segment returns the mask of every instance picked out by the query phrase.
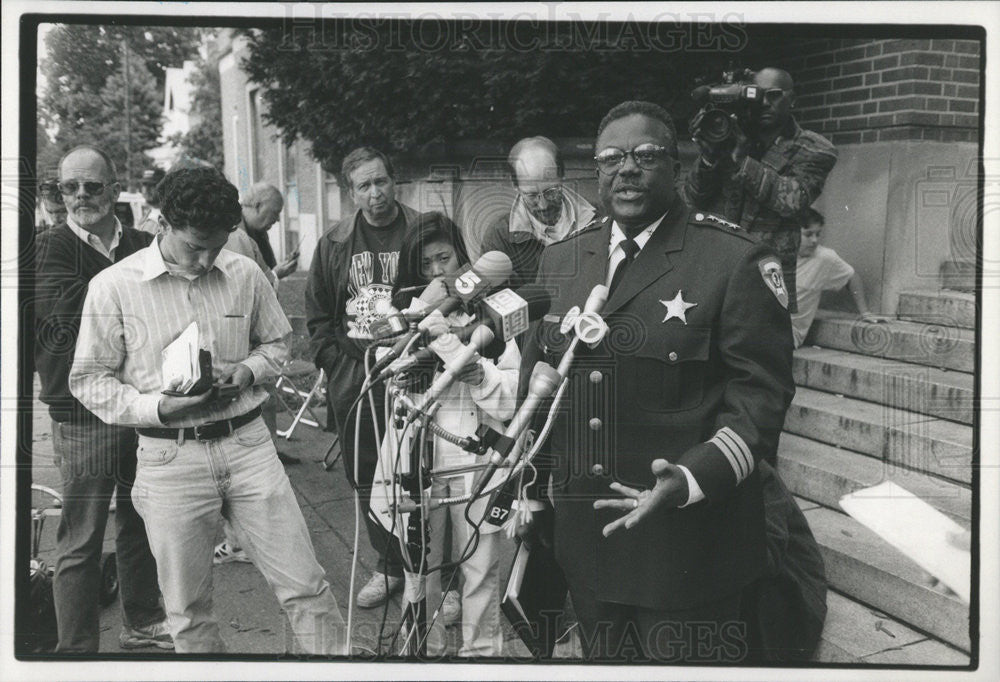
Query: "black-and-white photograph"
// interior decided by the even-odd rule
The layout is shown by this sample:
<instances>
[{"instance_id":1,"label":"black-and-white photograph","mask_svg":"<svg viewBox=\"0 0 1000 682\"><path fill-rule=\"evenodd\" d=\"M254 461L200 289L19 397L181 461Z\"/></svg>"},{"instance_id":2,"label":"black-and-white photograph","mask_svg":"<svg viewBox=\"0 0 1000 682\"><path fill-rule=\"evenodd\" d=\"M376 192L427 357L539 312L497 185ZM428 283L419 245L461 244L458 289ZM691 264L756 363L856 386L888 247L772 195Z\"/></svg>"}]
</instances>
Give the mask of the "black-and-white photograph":
<instances>
[{"instance_id":1,"label":"black-and-white photograph","mask_svg":"<svg viewBox=\"0 0 1000 682\"><path fill-rule=\"evenodd\" d=\"M1000 274L996 251L1000 167L987 57L996 62L1000 7L989 3L572 4L406 5L37 2L4 6L2 545L2 679L260 679L399 678L615 679L990 678L997 673L998 501L996 316Z\"/></svg>"}]
</instances>

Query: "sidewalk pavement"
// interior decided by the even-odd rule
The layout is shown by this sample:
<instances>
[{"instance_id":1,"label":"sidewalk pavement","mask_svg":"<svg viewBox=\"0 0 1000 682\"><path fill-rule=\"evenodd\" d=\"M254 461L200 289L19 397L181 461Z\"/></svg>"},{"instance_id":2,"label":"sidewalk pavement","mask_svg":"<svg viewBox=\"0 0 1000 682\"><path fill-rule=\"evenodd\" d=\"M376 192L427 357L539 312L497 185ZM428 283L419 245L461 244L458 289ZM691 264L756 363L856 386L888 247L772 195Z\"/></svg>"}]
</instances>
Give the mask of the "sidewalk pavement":
<instances>
[{"instance_id":1,"label":"sidewalk pavement","mask_svg":"<svg viewBox=\"0 0 1000 682\"><path fill-rule=\"evenodd\" d=\"M343 472L341 459L330 472L324 470L322 459L333 439L333 435L316 428L298 425L292 440L278 439L278 450L301 460L285 467L312 535L314 547L346 620L354 531L354 498ZM272 592L261 575L250 563L230 563L215 567L213 575L215 611L230 654L281 654L295 650L287 622ZM37 400L38 383L36 378L33 427L33 481L61 491L60 477L52 462L51 423L44 405ZM374 650L383 610L354 608L354 653L361 654ZM118 634L122 627L118 600L101 612L101 652L120 653ZM366 582L375 564L375 555L363 527L360 536L358 565L354 588L356 594ZM504 630L504 658L526 658L529 654L502 615ZM42 533L40 556L51 565L55 544L57 520L51 518ZM400 621L400 597L397 593L390 603L385 628L388 642ZM505 544L500 558L502 586L506 581L513 556L513 541ZM457 652L461 637L460 627L449 627L449 655ZM163 655L162 651L155 649L128 650L131 655ZM112 521L105 540L105 552L114 550ZM573 644L557 647L557 655L570 657L574 652ZM287 414L278 414L279 429L286 428L292 418Z\"/></svg>"}]
</instances>

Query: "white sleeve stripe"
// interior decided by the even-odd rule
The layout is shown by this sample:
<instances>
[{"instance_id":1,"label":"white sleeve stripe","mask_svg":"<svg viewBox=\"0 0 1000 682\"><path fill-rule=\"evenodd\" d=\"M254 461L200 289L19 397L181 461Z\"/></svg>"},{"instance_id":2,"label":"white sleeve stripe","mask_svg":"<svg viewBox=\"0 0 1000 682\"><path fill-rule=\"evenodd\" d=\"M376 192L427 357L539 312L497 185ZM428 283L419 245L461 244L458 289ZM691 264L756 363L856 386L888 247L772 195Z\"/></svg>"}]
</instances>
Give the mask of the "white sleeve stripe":
<instances>
[{"instance_id":1,"label":"white sleeve stripe","mask_svg":"<svg viewBox=\"0 0 1000 682\"><path fill-rule=\"evenodd\" d=\"M724 433L733 440L738 449L742 455L747 466L747 473L752 472L755 466L755 463L749 448L744 441L738 434L728 427L723 427L719 432L720 434Z\"/></svg>"},{"instance_id":2,"label":"white sleeve stripe","mask_svg":"<svg viewBox=\"0 0 1000 682\"><path fill-rule=\"evenodd\" d=\"M715 435L716 438L724 438L728 441L732 441L732 445L739 454L742 462L745 466L740 468L746 469L746 474L742 477L745 478L754 470L754 464L753 457L750 453L750 449L742 438L737 433L727 426L723 426Z\"/></svg>"},{"instance_id":3,"label":"white sleeve stripe","mask_svg":"<svg viewBox=\"0 0 1000 682\"><path fill-rule=\"evenodd\" d=\"M714 437L721 442L725 442L740 466L740 475L737 480L742 481L750 472L741 452L739 450L738 445L728 434L721 430Z\"/></svg>"},{"instance_id":4,"label":"white sleeve stripe","mask_svg":"<svg viewBox=\"0 0 1000 682\"><path fill-rule=\"evenodd\" d=\"M738 483L742 481L745 477L742 466L734 453L730 444L722 439L717 433L709 442L717 446L726 457L735 474Z\"/></svg>"}]
</instances>

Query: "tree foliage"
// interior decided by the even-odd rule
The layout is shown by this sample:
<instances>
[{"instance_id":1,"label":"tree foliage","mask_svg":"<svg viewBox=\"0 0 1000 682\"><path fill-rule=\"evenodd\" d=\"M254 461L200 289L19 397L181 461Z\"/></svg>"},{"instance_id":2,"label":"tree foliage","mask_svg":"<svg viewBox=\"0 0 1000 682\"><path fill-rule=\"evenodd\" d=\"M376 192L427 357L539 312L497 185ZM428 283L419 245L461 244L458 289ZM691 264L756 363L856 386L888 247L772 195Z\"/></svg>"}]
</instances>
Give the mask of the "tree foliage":
<instances>
[{"instance_id":1,"label":"tree foliage","mask_svg":"<svg viewBox=\"0 0 1000 682\"><path fill-rule=\"evenodd\" d=\"M190 115L193 122L189 131L184 134L175 136L170 140L185 156L201 159L220 169L224 168L221 92L217 58L204 59L199 56L196 67L189 80L192 87L192 105Z\"/></svg>"},{"instance_id":2,"label":"tree foliage","mask_svg":"<svg viewBox=\"0 0 1000 682\"><path fill-rule=\"evenodd\" d=\"M508 143L527 135L543 134L552 137L592 137L602 116L613 105L627 99L648 99L684 113L694 74L718 69L721 59L664 46L676 44L675 25L599 24L540 24L536 22L494 22L470 26L447 22L336 20L320 24L249 32L249 55L241 64L252 80L264 86L267 122L277 127L286 139L302 138L310 142L312 154L329 170L337 170L344 154L358 144L370 144L394 152L416 152L422 145L464 139L490 139Z\"/></svg>"},{"instance_id":3,"label":"tree foliage","mask_svg":"<svg viewBox=\"0 0 1000 682\"><path fill-rule=\"evenodd\" d=\"M157 147L163 110L162 94L165 82L165 67L179 65L196 54L202 31L196 28L65 24L55 26L46 36L46 53L40 66L46 85L39 99L39 116L46 130L55 132L55 141L38 160L40 166L51 165L53 159L79 143L92 143L104 148L119 166L120 175L127 183L138 175L148 162L142 152ZM126 164L126 92L131 102L131 160ZM126 88L124 54L128 46L128 88ZM125 177L130 167L133 176Z\"/></svg>"}]
</instances>

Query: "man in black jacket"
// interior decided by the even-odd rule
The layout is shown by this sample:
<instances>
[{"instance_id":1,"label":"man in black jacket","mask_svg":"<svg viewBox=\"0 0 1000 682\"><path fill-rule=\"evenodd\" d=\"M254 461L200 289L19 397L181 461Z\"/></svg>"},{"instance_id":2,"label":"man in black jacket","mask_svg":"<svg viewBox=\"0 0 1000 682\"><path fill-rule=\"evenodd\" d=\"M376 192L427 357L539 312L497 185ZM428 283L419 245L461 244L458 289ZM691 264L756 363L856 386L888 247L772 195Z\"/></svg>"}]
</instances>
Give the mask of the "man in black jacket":
<instances>
[{"instance_id":1,"label":"man in black jacket","mask_svg":"<svg viewBox=\"0 0 1000 682\"><path fill-rule=\"evenodd\" d=\"M153 646L173 649L161 606L155 562L150 552L142 519L137 515L130 497L136 469L136 437L134 429L106 425L72 396L67 385L89 279L113 263L149 245L152 236L121 225L113 211L120 189L112 160L98 148L83 145L68 152L59 165L59 187L68 211L66 221L42 234L37 241L35 304L36 334L35 361L41 380L41 400L49 406L56 463L63 479L63 505L57 537L54 589L60 652L97 652L99 641L100 558L111 497L116 488L116 549L123 618L119 641L122 648Z\"/></svg>"},{"instance_id":2,"label":"man in black jacket","mask_svg":"<svg viewBox=\"0 0 1000 682\"><path fill-rule=\"evenodd\" d=\"M328 399L337 423L344 456L343 461L348 480L362 491L362 509L367 509L377 460L371 414L366 401L359 408L362 414L357 479L354 470L355 415L347 412L364 382L364 351L371 339L368 325L389 311L392 287L398 271L399 252L405 235L420 216L418 212L396 201L393 165L383 153L370 147L361 147L351 152L343 161L341 175L358 210L340 221L320 238L313 257L306 290L307 326L316 367L324 370L328 379ZM402 565L398 546L379 525L365 514L370 540L380 557L375 573L358 594L357 604L365 609L383 604L390 593L402 588Z\"/></svg>"}]
</instances>

